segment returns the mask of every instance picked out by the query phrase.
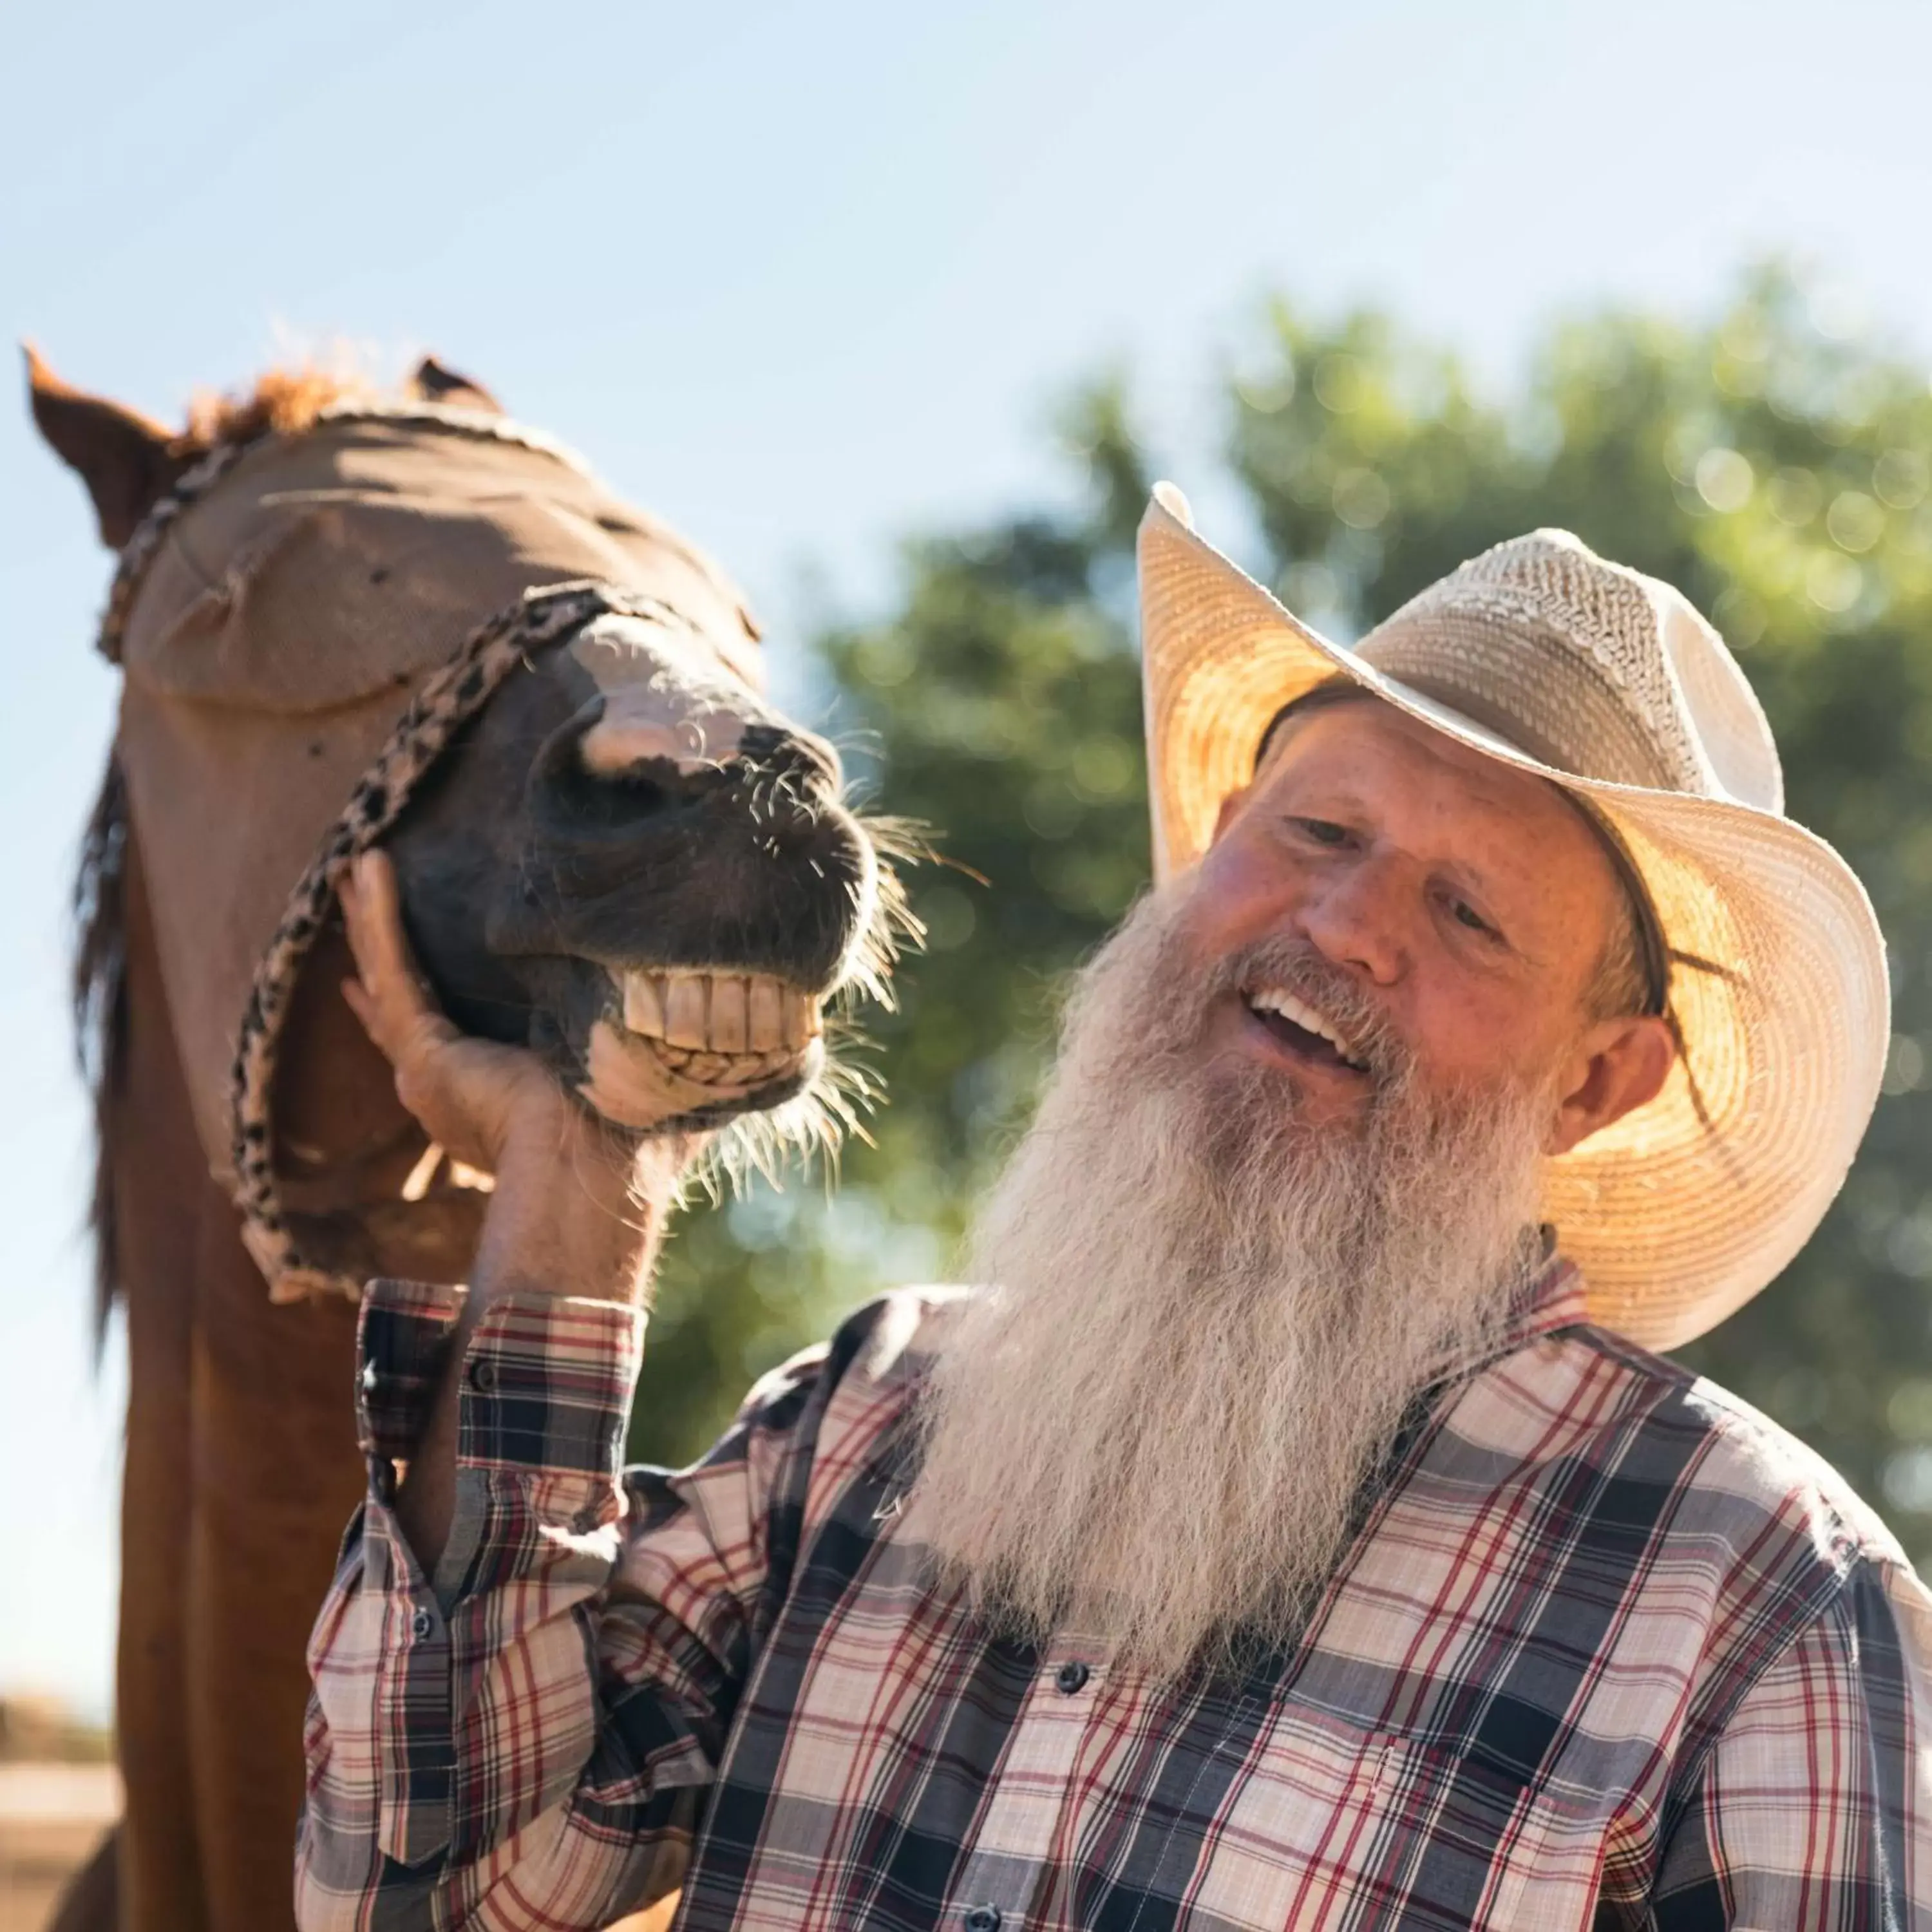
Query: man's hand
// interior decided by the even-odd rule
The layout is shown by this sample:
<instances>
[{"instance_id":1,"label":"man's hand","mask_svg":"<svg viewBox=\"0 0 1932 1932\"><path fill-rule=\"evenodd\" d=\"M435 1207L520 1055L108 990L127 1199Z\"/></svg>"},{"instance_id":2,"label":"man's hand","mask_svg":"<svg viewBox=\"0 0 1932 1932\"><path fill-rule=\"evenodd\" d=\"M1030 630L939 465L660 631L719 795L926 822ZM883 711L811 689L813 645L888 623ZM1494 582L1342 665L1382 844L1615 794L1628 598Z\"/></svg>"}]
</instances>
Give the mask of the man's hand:
<instances>
[{"instance_id":1,"label":"man's hand","mask_svg":"<svg viewBox=\"0 0 1932 1932\"><path fill-rule=\"evenodd\" d=\"M514 1141L549 1135L572 1103L550 1072L531 1052L466 1036L436 1006L416 970L403 928L396 875L386 854L373 850L358 857L338 893L360 980L343 982L343 994L370 1038L392 1063L398 1097L436 1142L457 1160L494 1174Z\"/></svg>"},{"instance_id":2,"label":"man's hand","mask_svg":"<svg viewBox=\"0 0 1932 1932\"><path fill-rule=\"evenodd\" d=\"M412 960L403 927L395 872L386 854L370 850L357 860L338 892L359 979L344 982L344 995L370 1037L394 1066L398 1096L434 1140L457 1160L495 1174L496 1183L472 1275L473 1304L508 1288L627 1300L639 1296L665 1207L700 1142L691 1136L644 1138L600 1120L572 1096L533 1053L467 1036L437 1009Z\"/></svg>"},{"instance_id":3,"label":"man's hand","mask_svg":"<svg viewBox=\"0 0 1932 1932\"><path fill-rule=\"evenodd\" d=\"M460 1373L467 1338L491 1299L512 1290L622 1300L642 1298L663 1219L682 1170L701 1143L689 1136L645 1138L608 1126L569 1096L533 1053L470 1038L440 1012L418 975L406 941L394 868L385 854L371 851L358 860L338 892L359 979L344 983L344 995L374 1042L394 1066L398 1095L434 1141L455 1157L496 1177L448 1372L395 1504L400 1526L423 1564L432 1569L446 1541L454 1510Z\"/></svg>"}]
</instances>

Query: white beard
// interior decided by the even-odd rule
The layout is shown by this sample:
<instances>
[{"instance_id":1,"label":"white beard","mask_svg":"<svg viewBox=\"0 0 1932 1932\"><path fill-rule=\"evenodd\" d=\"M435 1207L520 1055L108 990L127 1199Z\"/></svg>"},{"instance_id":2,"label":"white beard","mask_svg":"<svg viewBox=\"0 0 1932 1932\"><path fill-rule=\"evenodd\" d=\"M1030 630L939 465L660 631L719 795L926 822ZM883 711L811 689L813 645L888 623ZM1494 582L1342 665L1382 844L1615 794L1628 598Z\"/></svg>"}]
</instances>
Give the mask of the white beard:
<instances>
[{"instance_id":1,"label":"white beard","mask_svg":"<svg viewBox=\"0 0 1932 1932\"><path fill-rule=\"evenodd\" d=\"M920 1412L923 1462L907 1528L932 1549L943 1579L969 1587L997 1626L1035 1642L1068 1628L1108 1642L1126 1663L1164 1680L1290 1635L1336 1566L1362 1490L1418 1392L1492 1347L1534 1256L1540 1143L1551 1115L1547 1096L1522 1089L1430 1096L1353 983L1298 943L1251 948L1202 977L1174 942L1184 904L1169 892L1145 901L1081 977L1043 1102L977 1222L967 1279L988 1284L952 1318ZM1319 1130L1301 1119L1288 1079L1257 1061L1206 1066L1195 1046L1209 998L1256 971L1299 991L1369 1046L1375 1094L1363 1125Z\"/></svg>"}]
</instances>

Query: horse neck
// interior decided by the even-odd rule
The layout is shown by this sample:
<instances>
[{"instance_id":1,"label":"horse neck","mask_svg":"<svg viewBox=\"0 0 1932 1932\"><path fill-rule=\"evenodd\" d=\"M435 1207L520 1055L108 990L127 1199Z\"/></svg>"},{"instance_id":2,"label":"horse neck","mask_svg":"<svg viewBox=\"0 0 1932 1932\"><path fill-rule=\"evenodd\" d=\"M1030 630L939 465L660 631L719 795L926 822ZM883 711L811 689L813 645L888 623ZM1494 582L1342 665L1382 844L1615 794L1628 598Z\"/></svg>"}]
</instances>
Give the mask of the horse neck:
<instances>
[{"instance_id":1,"label":"horse neck","mask_svg":"<svg viewBox=\"0 0 1932 1932\"><path fill-rule=\"evenodd\" d=\"M112 1301L140 1288L144 1296L190 1294L202 1216L226 1204L203 1160L169 1013L140 846L116 772L111 766L89 831L80 893L86 914L76 968L76 1006L94 1088L98 1158L92 1207L100 1312L104 1320Z\"/></svg>"},{"instance_id":2,"label":"horse neck","mask_svg":"<svg viewBox=\"0 0 1932 1932\"><path fill-rule=\"evenodd\" d=\"M286 1823L301 1804L304 1639L326 1585L341 1529L363 1487L350 1400L356 1312L346 1303L277 1308L240 1240L236 1210L207 1170L170 1019L138 838L124 827L118 878L119 971L101 1105L100 1181L114 1288L124 1307L129 1358L116 1719L128 1799L120 1849L124 1923L139 1932L188 1924L236 1932L286 1918Z\"/></svg>"}]
</instances>

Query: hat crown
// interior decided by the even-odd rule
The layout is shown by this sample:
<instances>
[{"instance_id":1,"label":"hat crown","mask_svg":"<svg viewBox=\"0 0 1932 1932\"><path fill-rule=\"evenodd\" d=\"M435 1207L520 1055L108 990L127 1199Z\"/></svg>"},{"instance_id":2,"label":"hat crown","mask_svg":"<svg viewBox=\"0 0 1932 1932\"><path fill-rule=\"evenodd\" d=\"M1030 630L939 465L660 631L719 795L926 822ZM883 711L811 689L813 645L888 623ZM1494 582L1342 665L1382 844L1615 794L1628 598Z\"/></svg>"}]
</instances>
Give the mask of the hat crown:
<instances>
[{"instance_id":1,"label":"hat crown","mask_svg":"<svg viewBox=\"0 0 1932 1932\"><path fill-rule=\"evenodd\" d=\"M1674 586L1599 557L1570 532L1545 529L1496 544L1416 596L1361 640L1358 653L1370 665L1460 710L1548 763L1581 776L1732 800L1772 812L1783 811L1783 775L1768 724L1739 667L1717 631Z\"/></svg>"}]
</instances>

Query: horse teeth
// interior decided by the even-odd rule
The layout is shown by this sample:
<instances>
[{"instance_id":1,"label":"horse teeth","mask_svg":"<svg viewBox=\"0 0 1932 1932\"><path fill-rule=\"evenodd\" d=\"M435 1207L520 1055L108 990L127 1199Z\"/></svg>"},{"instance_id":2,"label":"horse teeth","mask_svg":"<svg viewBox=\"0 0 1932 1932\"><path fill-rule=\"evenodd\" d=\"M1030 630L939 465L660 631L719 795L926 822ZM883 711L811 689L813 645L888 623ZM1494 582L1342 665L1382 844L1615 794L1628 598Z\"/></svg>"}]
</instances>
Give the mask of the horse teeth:
<instances>
[{"instance_id":1,"label":"horse teeth","mask_svg":"<svg viewBox=\"0 0 1932 1932\"><path fill-rule=\"evenodd\" d=\"M794 1050L802 1048L822 1030L818 1001L811 994L788 992L784 996L784 1042Z\"/></svg>"},{"instance_id":2,"label":"horse teeth","mask_svg":"<svg viewBox=\"0 0 1932 1932\"><path fill-rule=\"evenodd\" d=\"M650 974L634 971L625 974L623 985L625 1025L632 1033L661 1039L665 1035L665 1019L663 998L658 981Z\"/></svg>"},{"instance_id":3,"label":"horse teeth","mask_svg":"<svg viewBox=\"0 0 1932 1932\"><path fill-rule=\"evenodd\" d=\"M634 970L623 974L621 984L625 1025L632 1034L658 1041L666 1058L698 1080L748 1080L785 1070L823 1030L823 1012L817 997L787 986L772 976L677 971L656 974Z\"/></svg>"},{"instance_id":4,"label":"horse teeth","mask_svg":"<svg viewBox=\"0 0 1932 1932\"><path fill-rule=\"evenodd\" d=\"M702 1048L707 1045L706 976L678 974L670 977L664 1004L664 1038L674 1046L694 1049Z\"/></svg>"},{"instance_id":5,"label":"horse teeth","mask_svg":"<svg viewBox=\"0 0 1932 1932\"><path fill-rule=\"evenodd\" d=\"M748 982L746 1046L752 1050L766 1054L783 1046L784 1040L782 992L776 980L760 975Z\"/></svg>"},{"instance_id":6,"label":"horse teeth","mask_svg":"<svg viewBox=\"0 0 1932 1932\"><path fill-rule=\"evenodd\" d=\"M748 992L746 982L739 977L714 977L711 986L709 1045L720 1053L739 1053L746 1048L748 1036Z\"/></svg>"}]
</instances>

